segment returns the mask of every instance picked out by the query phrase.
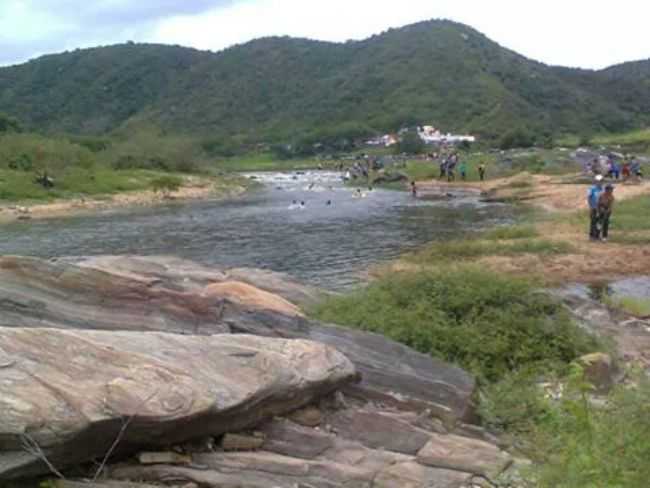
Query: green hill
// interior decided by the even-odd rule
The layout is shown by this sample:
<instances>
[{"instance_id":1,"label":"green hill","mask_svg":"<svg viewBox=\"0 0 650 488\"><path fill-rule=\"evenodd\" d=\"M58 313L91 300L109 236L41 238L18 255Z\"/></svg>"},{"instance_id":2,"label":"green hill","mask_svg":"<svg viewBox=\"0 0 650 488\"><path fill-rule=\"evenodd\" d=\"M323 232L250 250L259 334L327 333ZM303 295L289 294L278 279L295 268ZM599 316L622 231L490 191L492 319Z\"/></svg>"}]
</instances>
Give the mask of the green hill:
<instances>
[{"instance_id":1,"label":"green hill","mask_svg":"<svg viewBox=\"0 0 650 488\"><path fill-rule=\"evenodd\" d=\"M264 38L214 53L173 46L130 44L89 49L46 56L21 65L0 69L0 110L19 119L27 128L40 131L98 135L133 124L153 124L171 131L250 142L291 140L296 137L335 138L397 129L404 124L433 124L446 130L470 131L486 137L496 137L513 128L526 127L541 133L579 133L629 130L650 124L650 61L622 65L598 72L550 67L503 48L469 27L448 21L430 21L388 31L365 40L340 44L288 38Z\"/></svg>"}]
</instances>

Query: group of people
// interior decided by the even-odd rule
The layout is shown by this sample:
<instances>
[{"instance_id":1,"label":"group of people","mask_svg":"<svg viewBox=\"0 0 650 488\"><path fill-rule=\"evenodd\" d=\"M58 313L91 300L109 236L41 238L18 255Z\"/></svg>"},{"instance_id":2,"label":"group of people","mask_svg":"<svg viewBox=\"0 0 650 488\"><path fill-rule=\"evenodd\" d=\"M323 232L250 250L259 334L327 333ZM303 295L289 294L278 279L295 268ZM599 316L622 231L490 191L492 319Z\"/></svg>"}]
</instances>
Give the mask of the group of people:
<instances>
[{"instance_id":1,"label":"group of people","mask_svg":"<svg viewBox=\"0 0 650 488\"><path fill-rule=\"evenodd\" d=\"M589 240L607 242L610 220L615 200L614 195L614 185L610 183L604 184L604 177L599 174L595 176L595 181L588 193L587 201L589 206L590 217Z\"/></svg>"},{"instance_id":2,"label":"group of people","mask_svg":"<svg viewBox=\"0 0 650 488\"><path fill-rule=\"evenodd\" d=\"M620 163L614 154L609 155L594 159L586 167L587 172L597 175L603 175L616 180L622 179L624 182L632 177L639 179L643 177L642 167L640 161L633 156L625 159Z\"/></svg>"},{"instance_id":3,"label":"group of people","mask_svg":"<svg viewBox=\"0 0 650 488\"><path fill-rule=\"evenodd\" d=\"M456 170L457 168L462 181L467 181L467 165L465 161L460 161L457 151L446 156L441 156L439 168L440 168L439 180L446 178L448 182L452 182L456 180ZM486 176L486 165L482 162L477 168L480 181L484 181Z\"/></svg>"}]
</instances>

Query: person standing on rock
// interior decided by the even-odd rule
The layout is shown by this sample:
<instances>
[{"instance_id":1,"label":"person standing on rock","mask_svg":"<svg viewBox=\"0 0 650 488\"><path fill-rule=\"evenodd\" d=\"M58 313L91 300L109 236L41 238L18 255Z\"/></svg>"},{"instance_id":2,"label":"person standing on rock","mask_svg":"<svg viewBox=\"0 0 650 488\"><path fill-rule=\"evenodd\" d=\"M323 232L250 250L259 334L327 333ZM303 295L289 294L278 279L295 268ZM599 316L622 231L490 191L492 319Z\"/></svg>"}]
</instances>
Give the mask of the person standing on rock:
<instances>
[{"instance_id":1,"label":"person standing on rock","mask_svg":"<svg viewBox=\"0 0 650 488\"><path fill-rule=\"evenodd\" d=\"M615 199L613 192L615 187L611 184L607 184L605 187L605 191L600 194L598 201L598 212L601 235L601 242L607 242L610 217L613 209Z\"/></svg>"},{"instance_id":2,"label":"person standing on rock","mask_svg":"<svg viewBox=\"0 0 650 488\"><path fill-rule=\"evenodd\" d=\"M603 175L596 175L594 184L590 189L588 193L588 203L590 214L590 227L589 236L591 241L599 240L600 236L599 223L599 214L598 210L599 206L599 198L603 191Z\"/></svg>"}]
</instances>

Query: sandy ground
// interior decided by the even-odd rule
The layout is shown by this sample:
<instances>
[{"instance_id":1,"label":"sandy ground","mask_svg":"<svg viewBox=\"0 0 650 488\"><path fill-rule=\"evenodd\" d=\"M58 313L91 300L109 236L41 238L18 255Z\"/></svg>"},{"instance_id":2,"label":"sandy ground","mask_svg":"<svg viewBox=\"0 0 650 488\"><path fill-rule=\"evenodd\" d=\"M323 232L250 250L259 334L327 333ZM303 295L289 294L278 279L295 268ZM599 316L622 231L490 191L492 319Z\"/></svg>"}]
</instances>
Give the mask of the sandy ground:
<instances>
[{"instance_id":1,"label":"sandy ground","mask_svg":"<svg viewBox=\"0 0 650 488\"><path fill-rule=\"evenodd\" d=\"M650 245L639 245L592 242L587 238L588 228L578 228L568 221L562 224L562 219L553 218L550 222L543 221L537 224L540 235L545 239L572 243L576 250L573 254L549 256L531 254L512 256L490 256L481 258L477 261L494 270L521 275L540 275L550 286L576 282L587 283L607 282L624 277L650 275ZM522 174L510 178L490 180L485 182L455 183L432 181L419 182L418 187L423 195L444 194L452 188L461 188L482 193L498 200L512 198L548 212L550 216L559 216L580 210L587 212L586 195L590 184L568 184L571 178ZM642 195L650 195L650 181L616 184L615 194L618 201ZM391 269L414 269L413 265L401 261ZM521 181L532 183L532 186L515 188ZM615 226L609 233L616 234Z\"/></svg>"},{"instance_id":2,"label":"sandy ground","mask_svg":"<svg viewBox=\"0 0 650 488\"><path fill-rule=\"evenodd\" d=\"M178 201L200 200L214 198L223 198L236 195L245 192L245 187L236 186L226 189L218 186L216 180L208 178L191 176L186 179L184 185L178 190L167 196L148 190L120 193L104 197L88 198L80 198L43 203L20 205L14 204L0 205L0 223L7 223L18 220L22 220L56 218L95 212L99 211L132 207L146 207Z\"/></svg>"}]
</instances>

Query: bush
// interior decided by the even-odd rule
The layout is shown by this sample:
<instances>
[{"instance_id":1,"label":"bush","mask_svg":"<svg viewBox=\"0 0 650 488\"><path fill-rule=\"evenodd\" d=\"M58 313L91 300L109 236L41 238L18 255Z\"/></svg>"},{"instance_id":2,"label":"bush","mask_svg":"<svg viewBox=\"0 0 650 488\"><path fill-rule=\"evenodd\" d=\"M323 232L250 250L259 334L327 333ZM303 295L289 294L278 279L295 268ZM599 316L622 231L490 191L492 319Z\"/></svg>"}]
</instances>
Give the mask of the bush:
<instances>
[{"instance_id":1,"label":"bush","mask_svg":"<svg viewBox=\"0 0 650 488\"><path fill-rule=\"evenodd\" d=\"M612 393L602 406L594 406L587 397L589 386L585 384L579 369L574 374L560 402L553 410L552 414L540 423L533 440L535 449L531 454L538 454L537 460L540 464L536 476L538 488L580 488L607 487L646 488L650 477L650 441L650 382L646 376L638 377L636 387L622 387Z\"/></svg>"},{"instance_id":2,"label":"bush","mask_svg":"<svg viewBox=\"0 0 650 488\"><path fill-rule=\"evenodd\" d=\"M5 114L0 113L0 133L13 132L22 132L22 127L18 120Z\"/></svg>"},{"instance_id":3,"label":"bush","mask_svg":"<svg viewBox=\"0 0 650 488\"><path fill-rule=\"evenodd\" d=\"M504 134L499 142L500 149L505 150L517 148L528 148L534 146L536 142L535 134L524 128L516 128Z\"/></svg>"},{"instance_id":4,"label":"bush","mask_svg":"<svg viewBox=\"0 0 650 488\"><path fill-rule=\"evenodd\" d=\"M483 426L494 432L515 434L519 436L533 436L538 426L551 415L553 405L544 395L538 383L540 376L538 371L525 368L519 371L508 373L499 381L485 386L481 394L481 400L478 406L478 412L483 422ZM559 365L548 364L548 371L555 369Z\"/></svg>"},{"instance_id":5,"label":"bush","mask_svg":"<svg viewBox=\"0 0 650 488\"><path fill-rule=\"evenodd\" d=\"M567 363L584 353L591 352L598 348L597 342L574 325L561 305L544 293L537 291L529 281L504 276L470 267L453 270L400 274L384 277L368 287L349 296L332 298L315 309L314 314L322 320L380 333L420 351L460 365L487 382L498 381L510 372L539 363Z\"/></svg>"},{"instance_id":6,"label":"bush","mask_svg":"<svg viewBox=\"0 0 650 488\"><path fill-rule=\"evenodd\" d=\"M25 133L21 134L9 133L0 137L0 167L16 170L38 172L47 171L54 176L70 167L81 167L89 170L95 163L95 157L87 148L71 143L68 139L48 138L33 134Z\"/></svg>"},{"instance_id":7,"label":"bush","mask_svg":"<svg viewBox=\"0 0 650 488\"><path fill-rule=\"evenodd\" d=\"M173 192L177 191L183 185L183 181L180 177L172 175L164 175L166 176L161 176L151 181L151 187L154 192L163 194L163 196L169 196Z\"/></svg>"},{"instance_id":8,"label":"bush","mask_svg":"<svg viewBox=\"0 0 650 488\"><path fill-rule=\"evenodd\" d=\"M403 135L401 140L395 147L395 152L398 154L420 154L426 152L426 146L424 142L419 136L416 131L410 131Z\"/></svg>"},{"instance_id":9,"label":"bush","mask_svg":"<svg viewBox=\"0 0 650 488\"><path fill-rule=\"evenodd\" d=\"M115 141L109 148L102 152L102 160L115 169L121 170L130 169L141 169L188 173L201 171L207 164L202 150L197 141L188 137L166 135L153 128L144 128L135 130L122 138Z\"/></svg>"}]
</instances>

